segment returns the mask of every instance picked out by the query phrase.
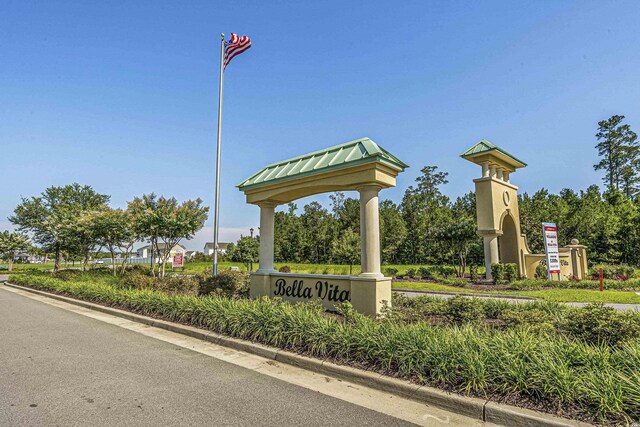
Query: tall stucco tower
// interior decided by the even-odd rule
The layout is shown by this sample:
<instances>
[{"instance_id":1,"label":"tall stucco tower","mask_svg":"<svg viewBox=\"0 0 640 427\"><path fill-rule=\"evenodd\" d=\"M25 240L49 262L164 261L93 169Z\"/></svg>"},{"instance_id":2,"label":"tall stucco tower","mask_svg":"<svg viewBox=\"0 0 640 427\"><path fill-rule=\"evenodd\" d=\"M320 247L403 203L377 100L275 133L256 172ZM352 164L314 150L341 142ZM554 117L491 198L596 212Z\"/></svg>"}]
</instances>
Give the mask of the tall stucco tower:
<instances>
[{"instance_id":1,"label":"tall stucco tower","mask_svg":"<svg viewBox=\"0 0 640 427\"><path fill-rule=\"evenodd\" d=\"M486 279L492 279L491 264L500 262L517 264L520 276L526 276L525 255L529 253L525 238L521 232L518 202L518 188L510 182L510 175L527 164L486 140L482 140L461 155L465 159L481 166L482 173L481 177L474 180L475 186L477 219L478 227L477 234L483 238L484 244L485 265L487 270Z\"/></svg>"}]
</instances>

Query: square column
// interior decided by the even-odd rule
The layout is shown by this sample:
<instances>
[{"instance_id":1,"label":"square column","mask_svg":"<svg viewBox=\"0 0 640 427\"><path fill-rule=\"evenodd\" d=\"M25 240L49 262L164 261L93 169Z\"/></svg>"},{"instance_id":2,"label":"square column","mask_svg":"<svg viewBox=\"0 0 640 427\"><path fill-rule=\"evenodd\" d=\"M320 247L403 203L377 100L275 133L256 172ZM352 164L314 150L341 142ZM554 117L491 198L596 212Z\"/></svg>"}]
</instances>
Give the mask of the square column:
<instances>
[{"instance_id":1,"label":"square column","mask_svg":"<svg viewBox=\"0 0 640 427\"><path fill-rule=\"evenodd\" d=\"M499 262L498 243L498 235L483 235L484 247L485 264L486 272L486 280L492 280L491 265Z\"/></svg>"},{"instance_id":2,"label":"square column","mask_svg":"<svg viewBox=\"0 0 640 427\"><path fill-rule=\"evenodd\" d=\"M380 236L378 195L380 188L379 186L363 186L358 189L360 196L360 217L361 251L361 277L372 277L370 278L384 277L380 268Z\"/></svg>"},{"instance_id":3,"label":"square column","mask_svg":"<svg viewBox=\"0 0 640 427\"><path fill-rule=\"evenodd\" d=\"M263 202L258 204L260 208L260 236L259 259L259 268L256 273L262 273L262 274L275 272L274 265L274 228L275 208L278 204L271 202Z\"/></svg>"}]
</instances>

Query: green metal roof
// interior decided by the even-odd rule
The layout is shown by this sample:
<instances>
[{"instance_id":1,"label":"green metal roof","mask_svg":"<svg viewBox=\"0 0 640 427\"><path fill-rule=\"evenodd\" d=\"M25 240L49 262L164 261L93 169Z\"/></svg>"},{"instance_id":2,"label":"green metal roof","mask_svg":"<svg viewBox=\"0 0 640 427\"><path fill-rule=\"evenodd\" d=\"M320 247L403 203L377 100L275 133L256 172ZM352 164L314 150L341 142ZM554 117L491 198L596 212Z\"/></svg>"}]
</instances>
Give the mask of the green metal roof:
<instances>
[{"instance_id":1,"label":"green metal roof","mask_svg":"<svg viewBox=\"0 0 640 427\"><path fill-rule=\"evenodd\" d=\"M267 166L236 186L241 190L245 190L260 186L309 175L317 174L370 162L378 161L398 170L402 171L409 166L368 138L362 138L322 150L272 164Z\"/></svg>"},{"instance_id":2,"label":"green metal roof","mask_svg":"<svg viewBox=\"0 0 640 427\"><path fill-rule=\"evenodd\" d=\"M515 162L521 164L522 167L527 166L527 164L488 141L483 139L476 144L461 155L462 158L466 158L473 157L493 151L497 151Z\"/></svg>"}]
</instances>

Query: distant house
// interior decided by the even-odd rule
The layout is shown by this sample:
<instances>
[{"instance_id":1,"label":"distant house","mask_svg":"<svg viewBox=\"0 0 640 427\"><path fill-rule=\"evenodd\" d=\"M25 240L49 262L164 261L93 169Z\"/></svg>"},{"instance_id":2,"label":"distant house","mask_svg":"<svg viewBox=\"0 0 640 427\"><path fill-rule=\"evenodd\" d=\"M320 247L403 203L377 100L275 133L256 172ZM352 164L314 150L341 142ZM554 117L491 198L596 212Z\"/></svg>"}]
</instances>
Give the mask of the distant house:
<instances>
[{"instance_id":1,"label":"distant house","mask_svg":"<svg viewBox=\"0 0 640 427\"><path fill-rule=\"evenodd\" d=\"M194 257L198 252L196 251L186 251L184 257L185 255L185 259L193 259Z\"/></svg>"},{"instance_id":2,"label":"distant house","mask_svg":"<svg viewBox=\"0 0 640 427\"><path fill-rule=\"evenodd\" d=\"M214 249L213 242L207 242L204 247L203 251L205 255L211 255L214 253ZM219 242L218 245L218 253L222 255L226 254L228 247L229 243Z\"/></svg>"},{"instance_id":3,"label":"distant house","mask_svg":"<svg viewBox=\"0 0 640 427\"><path fill-rule=\"evenodd\" d=\"M138 257L147 258L151 257L153 251L151 250L153 249L152 245L147 245L137 249L136 253ZM170 250L169 255L172 257L178 252L186 253L186 249L180 245L176 245ZM159 243L158 246L159 253L153 254L154 258L158 258L166 253L166 245L163 243Z\"/></svg>"},{"instance_id":4,"label":"distant house","mask_svg":"<svg viewBox=\"0 0 640 427\"><path fill-rule=\"evenodd\" d=\"M25 263L30 263L35 261L35 257L25 252L19 252L21 253L16 253L14 256L14 262Z\"/></svg>"}]
</instances>

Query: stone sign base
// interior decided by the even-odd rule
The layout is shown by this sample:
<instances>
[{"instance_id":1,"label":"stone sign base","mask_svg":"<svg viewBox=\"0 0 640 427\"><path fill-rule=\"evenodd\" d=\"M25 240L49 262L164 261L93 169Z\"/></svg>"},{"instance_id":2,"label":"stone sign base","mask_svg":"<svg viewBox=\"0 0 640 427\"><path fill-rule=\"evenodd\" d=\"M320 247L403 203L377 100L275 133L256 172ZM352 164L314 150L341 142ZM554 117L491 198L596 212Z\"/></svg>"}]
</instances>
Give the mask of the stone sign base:
<instances>
[{"instance_id":1,"label":"stone sign base","mask_svg":"<svg viewBox=\"0 0 640 427\"><path fill-rule=\"evenodd\" d=\"M266 273L256 272L250 275L250 297L259 298L264 296L281 298L286 301L293 303L298 302L308 302L314 300L321 300L324 308L331 311L335 311L335 305L349 300L356 311L366 315L375 316L380 313L385 301L391 306L391 278L385 277L374 278L355 276L331 275L297 274L273 272Z\"/></svg>"}]
</instances>

